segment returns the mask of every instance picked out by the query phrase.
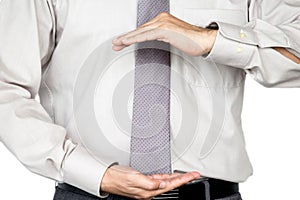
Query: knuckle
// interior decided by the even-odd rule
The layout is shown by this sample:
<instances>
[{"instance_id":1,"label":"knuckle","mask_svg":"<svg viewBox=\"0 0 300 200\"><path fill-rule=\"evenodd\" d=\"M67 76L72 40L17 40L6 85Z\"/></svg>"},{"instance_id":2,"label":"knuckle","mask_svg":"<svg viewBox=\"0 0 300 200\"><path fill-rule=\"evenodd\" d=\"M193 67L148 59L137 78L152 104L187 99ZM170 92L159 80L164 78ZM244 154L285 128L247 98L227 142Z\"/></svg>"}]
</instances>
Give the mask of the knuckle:
<instances>
[{"instance_id":1,"label":"knuckle","mask_svg":"<svg viewBox=\"0 0 300 200\"><path fill-rule=\"evenodd\" d=\"M132 186L134 182L131 177L130 175L126 175L126 181L125 181L128 186Z\"/></svg>"},{"instance_id":2,"label":"knuckle","mask_svg":"<svg viewBox=\"0 0 300 200\"><path fill-rule=\"evenodd\" d=\"M169 17L170 14L166 12L163 12L159 14L160 19L161 18L165 18Z\"/></svg>"},{"instance_id":3,"label":"knuckle","mask_svg":"<svg viewBox=\"0 0 300 200\"><path fill-rule=\"evenodd\" d=\"M171 30L172 28L172 24L167 21L163 21L165 22L162 22L158 24L158 28L161 30Z\"/></svg>"},{"instance_id":4,"label":"knuckle","mask_svg":"<svg viewBox=\"0 0 300 200\"><path fill-rule=\"evenodd\" d=\"M128 173L124 175L126 180L129 181L131 181L131 175Z\"/></svg>"},{"instance_id":5,"label":"knuckle","mask_svg":"<svg viewBox=\"0 0 300 200\"><path fill-rule=\"evenodd\" d=\"M150 190L156 189L156 184L152 182L147 185L147 189Z\"/></svg>"},{"instance_id":6,"label":"knuckle","mask_svg":"<svg viewBox=\"0 0 300 200\"><path fill-rule=\"evenodd\" d=\"M158 28L162 29L167 27L167 24L164 22L159 22L157 25Z\"/></svg>"}]
</instances>

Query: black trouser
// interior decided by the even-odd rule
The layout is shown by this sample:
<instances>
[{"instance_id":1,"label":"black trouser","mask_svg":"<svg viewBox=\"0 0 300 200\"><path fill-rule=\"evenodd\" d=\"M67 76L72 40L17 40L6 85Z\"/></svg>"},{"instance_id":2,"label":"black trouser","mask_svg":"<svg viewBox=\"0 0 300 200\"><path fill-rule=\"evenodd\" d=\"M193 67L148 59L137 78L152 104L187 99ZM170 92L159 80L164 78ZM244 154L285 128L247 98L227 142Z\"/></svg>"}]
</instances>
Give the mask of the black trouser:
<instances>
[{"instance_id":1,"label":"black trouser","mask_svg":"<svg viewBox=\"0 0 300 200\"><path fill-rule=\"evenodd\" d=\"M163 199L174 200L242 200L241 196L238 190L238 184L220 180L214 179L209 179L205 180L197 181L185 185L166 193L153 198L153 200L157 199L161 200ZM102 198L99 198L86 192L68 184L63 183L56 186L56 191L54 196L54 200L99 200ZM116 195L109 195L105 200L132 200L129 198Z\"/></svg>"}]
</instances>

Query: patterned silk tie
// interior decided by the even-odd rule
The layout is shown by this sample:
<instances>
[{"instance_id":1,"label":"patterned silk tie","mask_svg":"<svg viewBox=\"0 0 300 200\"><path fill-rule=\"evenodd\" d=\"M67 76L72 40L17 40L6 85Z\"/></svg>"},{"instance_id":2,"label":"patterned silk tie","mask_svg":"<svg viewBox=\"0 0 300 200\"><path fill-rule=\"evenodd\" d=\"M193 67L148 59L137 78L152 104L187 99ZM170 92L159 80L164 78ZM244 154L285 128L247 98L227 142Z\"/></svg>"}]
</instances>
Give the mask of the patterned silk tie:
<instances>
[{"instance_id":1,"label":"patterned silk tie","mask_svg":"<svg viewBox=\"0 0 300 200\"><path fill-rule=\"evenodd\" d=\"M146 48L142 46L147 43L142 43L137 45L135 61L134 99L133 108L132 126L131 143L130 166L139 171L145 174L167 173L171 173L170 135L170 56L168 44L161 42L159 46L165 48ZM144 24L163 12L169 12L169 0L139 0L138 5L137 26ZM148 44L154 44L158 42L148 42Z\"/></svg>"}]
</instances>

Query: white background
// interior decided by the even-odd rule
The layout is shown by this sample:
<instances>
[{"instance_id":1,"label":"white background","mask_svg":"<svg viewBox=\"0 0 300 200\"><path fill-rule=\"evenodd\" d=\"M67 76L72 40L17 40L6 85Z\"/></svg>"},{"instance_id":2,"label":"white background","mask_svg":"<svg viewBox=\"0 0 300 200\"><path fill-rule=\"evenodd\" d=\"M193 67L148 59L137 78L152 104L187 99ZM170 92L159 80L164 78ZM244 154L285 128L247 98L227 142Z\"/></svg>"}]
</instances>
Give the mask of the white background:
<instances>
[{"instance_id":1,"label":"white background","mask_svg":"<svg viewBox=\"0 0 300 200\"><path fill-rule=\"evenodd\" d=\"M299 195L300 165L299 159L300 147L300 125L299 121L300 107L300 89L269 89L261 86L248 77L245 93L245 97L243 115L243 124L249 155L254 167L254 175L248 179L246 183L241 184L241 191L245 200L281 200L300 199ZM15 200L19 199L26 200L52 200L54 191L54 181L39 176L31 173L22 166L9 152L3 145L0 145L0 200Z\"/></svg>"}]
</instances>

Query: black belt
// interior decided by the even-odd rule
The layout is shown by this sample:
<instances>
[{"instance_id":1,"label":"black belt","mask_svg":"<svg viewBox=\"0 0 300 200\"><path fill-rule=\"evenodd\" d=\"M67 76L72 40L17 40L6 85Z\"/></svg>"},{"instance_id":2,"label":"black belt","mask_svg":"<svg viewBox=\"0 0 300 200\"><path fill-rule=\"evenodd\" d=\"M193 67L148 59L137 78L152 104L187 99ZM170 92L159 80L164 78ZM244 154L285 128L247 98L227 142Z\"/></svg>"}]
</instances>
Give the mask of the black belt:
<instances>
[{"instance_id":1,"label":"black belt","mask_svg":"<svg viewBox=\"0 0 300 200\"><path fill-rule=\"evenodd\" d=\"M239 188L238 183L229 182L217 179L207 178L203 178L189 183L168 192L160 195L153 198L155 200L169 199L178 200L191 200L195 199L200 200L205 200L209 199L211 200L224 198L233 195L237 194L239 192ZM98 199L97 197L80 189L68 184L64 183L58 183L57 187L64 190L81 195L88 196L93 198ZM125 200L129 198L124 198Z\"/></svg>"}]
</instances>

